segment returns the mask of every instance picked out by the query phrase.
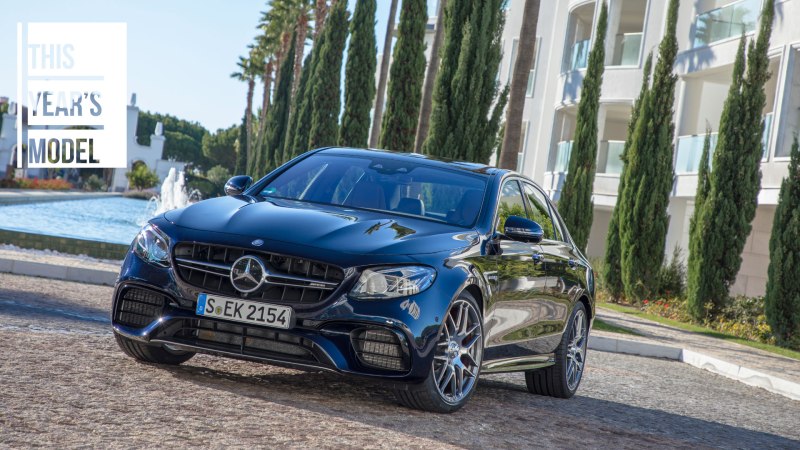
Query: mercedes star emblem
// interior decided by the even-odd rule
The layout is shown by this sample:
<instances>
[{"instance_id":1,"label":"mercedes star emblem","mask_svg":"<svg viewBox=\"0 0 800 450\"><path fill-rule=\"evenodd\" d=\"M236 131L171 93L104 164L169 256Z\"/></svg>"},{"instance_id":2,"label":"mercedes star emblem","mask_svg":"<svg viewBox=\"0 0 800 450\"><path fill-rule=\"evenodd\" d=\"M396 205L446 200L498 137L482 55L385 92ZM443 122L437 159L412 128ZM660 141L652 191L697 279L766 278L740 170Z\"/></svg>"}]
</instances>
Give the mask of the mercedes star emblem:
<instances>
[{"instance_id":1,"label":"mercedes star emblem","mask_svg":"<svg viewBox=\"0 0 800 450\"><path fill-rule=\"evenodd\" d=\"M264 281L266 273L266 268L260 259L254 256L246 255L235 261L231 267L230 278L232 285L239 291L243 293L248 293L253 292L260 288Z\"/></svg>"}]
</instances>

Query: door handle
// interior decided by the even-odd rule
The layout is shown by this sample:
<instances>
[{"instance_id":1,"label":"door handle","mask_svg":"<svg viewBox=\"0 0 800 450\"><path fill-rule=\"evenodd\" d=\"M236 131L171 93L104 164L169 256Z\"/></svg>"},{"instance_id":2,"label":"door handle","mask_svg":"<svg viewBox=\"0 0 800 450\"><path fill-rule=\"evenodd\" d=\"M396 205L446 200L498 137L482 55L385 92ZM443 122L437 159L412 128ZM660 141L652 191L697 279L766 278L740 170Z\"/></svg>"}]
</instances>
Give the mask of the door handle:
<instances>
[{"instance_id":1,"label":"door handle","mask_svg":"<svg viewBox=\"0 0 800 450\"><path fill-rule=\"evenodd\" d=\"M532 254L531 257L534 263L534 264L538 264L544 261L544 256L540 253L537 252Z\"/></svg>"}]
</instances>

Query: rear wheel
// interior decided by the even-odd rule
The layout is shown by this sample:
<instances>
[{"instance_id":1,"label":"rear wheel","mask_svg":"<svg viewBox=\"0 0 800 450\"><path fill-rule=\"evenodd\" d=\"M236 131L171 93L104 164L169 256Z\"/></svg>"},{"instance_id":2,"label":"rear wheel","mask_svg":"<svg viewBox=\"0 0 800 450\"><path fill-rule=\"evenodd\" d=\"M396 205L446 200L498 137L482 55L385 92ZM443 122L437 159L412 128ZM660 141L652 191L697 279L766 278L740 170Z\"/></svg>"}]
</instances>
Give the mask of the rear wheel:
<instances>
[{"instance_id":1,"label":"rear wheel","mask_svg":"<svg viewBox=\"0 0 800 450\"><path fill-rule=\"evenodd\" d=\"M460 409L469 399L476 389L483 353L483 326L482 319L476 300L468 293L464 291L450 307L440 330L430 371L427 378L423 383L396 390L395 393L400 403L406 406L427 411L449 413Z\"/></svg>"},{"instance_id":2,"label":"rear wheel","mask_svg":"<svg viewBox=\"0 0 800 450\"><path fill-rule=\"evenodd\" d=\"M191 359L196 354L193 352L188 352L168 349L160 345L156 346L146 344L132 340L116 333L114 333L116 341L125 354L140 361L151 363L171 365L178 365Z\"/></svg>"},{"instance_id":3,"label":"rear wheel","mask_svg":"<svg viewBox=\"0 0 800 450\"><path fill-rule=\"evenodd\" d=\"M588 334L588 319L585 306L579 302L572 313L568 326L556 351L556 364L546 368L526 372L526 382L528 389L531 393L561 398L571 398L577 390L581 380L585 365Z\"/></svg>"}]
</instances>

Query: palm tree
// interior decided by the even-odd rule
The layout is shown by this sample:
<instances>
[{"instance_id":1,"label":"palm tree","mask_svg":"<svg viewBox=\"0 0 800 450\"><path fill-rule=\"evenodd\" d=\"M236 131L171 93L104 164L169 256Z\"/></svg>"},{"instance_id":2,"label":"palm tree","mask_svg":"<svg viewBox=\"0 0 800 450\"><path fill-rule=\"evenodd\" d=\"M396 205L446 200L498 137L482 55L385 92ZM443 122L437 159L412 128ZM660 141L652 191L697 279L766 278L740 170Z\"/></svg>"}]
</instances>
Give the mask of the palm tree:
<instances>
[{"instance_id":1,"label":"palm tree","mask_svg":"<svg viewBox=\"0 0 800 450\"><path fill-rule=\"evenodd\" d=\"M427 136L430 124L430 116L432 109L432 99L436 75L438 71L440 60L440 49L444 34L444 11L446 6L447 0L439 0L437 12L437 19L435 27L434 39L432 43L430 61L427 68L423 89L417 133L415 143L415 152L421 153L422 146Z\"/></svg>"},{"instance_id":2,"label":"palm tree","mask_svg":"<svg viewBox=\"0 0 800 450\"><path fill-rule=\"evenodd\" d=\"M498 160L498 167L505 169L518 170L517 163L521 142L521 126L528 80L535 56L537 25L541 0L526 0L524 8L516 59L513 63L513 74L509 96L503 142Z\"/></svg>"},{"instance_id":3,"label":"palm tree","mask_svg":"<svg viewBox=\"0 0 800 450\"><path fill-rule=\"evenodd\" d=\"M373 148L377 147L379 138L381 133L381 126L385 94L391 55L391 46L395 21L398 0L391 0L390 9L383 49L383 53L381 63L377 88L369 146Z\"/></svg>"},{"instance_id":4,"label":"palm tree","mask_svg":"<svg viewBox=\"0 0 800 450\"><path fill-rule=\"evenodd\" d=\"M247 83L248 87L246 97L245 121L245 125L247 140L247 148L240 150L246 152L248 164L252 157L252 109L255 84L255 74L253 60L240 56L237 63L238 71L231 74L230 77ZM253 47L250 46L251 50L250 54L253 55Z\"/></svg>"}]
</instances>

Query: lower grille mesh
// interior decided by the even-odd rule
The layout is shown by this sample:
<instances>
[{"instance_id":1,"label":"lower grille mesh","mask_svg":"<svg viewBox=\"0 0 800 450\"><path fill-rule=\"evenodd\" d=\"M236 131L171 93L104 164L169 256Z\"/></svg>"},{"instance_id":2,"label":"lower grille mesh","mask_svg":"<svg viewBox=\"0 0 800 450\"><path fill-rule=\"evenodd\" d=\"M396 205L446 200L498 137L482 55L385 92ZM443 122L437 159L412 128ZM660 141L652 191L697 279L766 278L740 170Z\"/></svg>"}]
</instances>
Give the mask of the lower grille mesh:
<instances>
[{"instance_id":1,"label":"lower grille mesh","mask_svg":"<svg viewBox=\"0 0 800 450\"><path fill-rule=\"evenodd\" d=\"M119 299L116 314L116 321L122 325L134 327L142 327L147 325L160 316L165 302L165 297L152 291L138 288L127 288Z\"/></svg>"},{"instance_id":2,"label":"lower grille mesh","mask_svg":"<svg viewBox=\"0 0 800 450\"><path fill-rule=\"evenodd\" d=\"M362 328L354 331L351 335L352 342L358 357L362 364L370 367L387 370L400 371L408 370L409 366L409 359L407 349L405 348L396 334L388 330L379 328Z\"/></svg>"}]
</instances>

